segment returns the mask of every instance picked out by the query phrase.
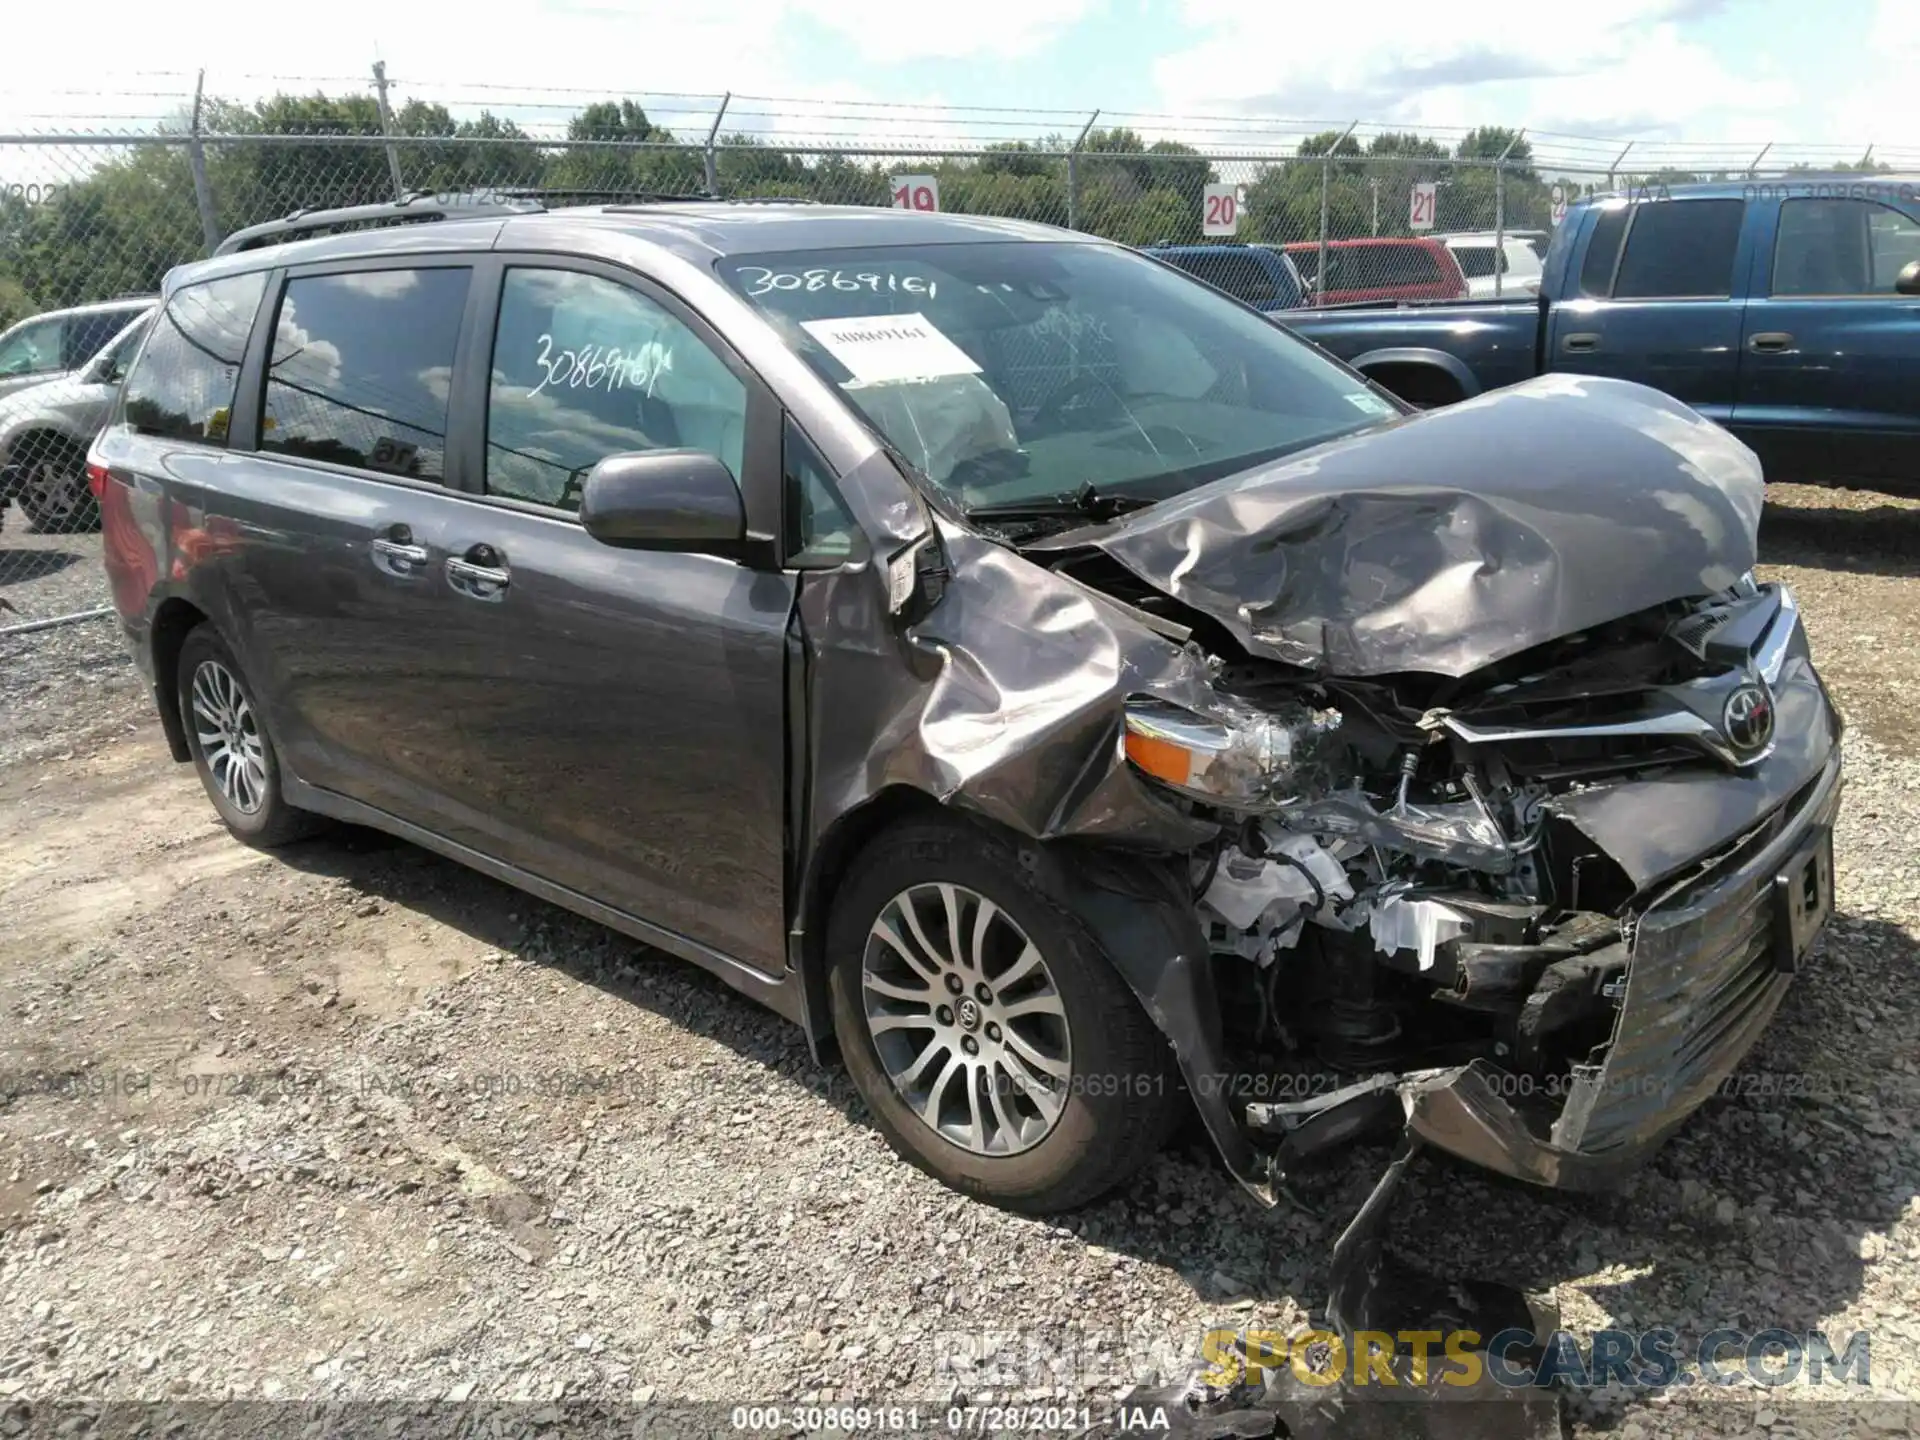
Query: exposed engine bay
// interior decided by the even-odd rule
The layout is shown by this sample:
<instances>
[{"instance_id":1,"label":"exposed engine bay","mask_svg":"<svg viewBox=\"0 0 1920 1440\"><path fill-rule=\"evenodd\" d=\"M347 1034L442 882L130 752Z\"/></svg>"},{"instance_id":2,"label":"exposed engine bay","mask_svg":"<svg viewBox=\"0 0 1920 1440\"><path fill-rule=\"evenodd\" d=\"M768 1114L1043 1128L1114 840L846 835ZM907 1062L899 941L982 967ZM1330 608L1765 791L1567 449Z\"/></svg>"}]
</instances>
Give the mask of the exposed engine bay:
<instances>
[{"instance_id":1,"label":"exposed engine bay","mask_svg":"<svg viewBox=\"0 0 1920 1440\"><path fill-rule=\"evenodd\" d=\"M1096 564L1098 582L1144 614L1185 628L1232 710L1212 719L1145 698L1127 705L1124 749L1129 762L1221 828L1216 839L1189 857L1192 896L1211 954L1241 1124L1287 1141L1295 1154L1403 1118L1390 1079L1479 1063L1497 1068L1501 1095L1561 1143L1578 1143L1577 1128L1556 1124L1561 1108L1599 1077L1620 1020L1644 874L1634 873L1581 829L1566 802L1627 782L1656 782L1678 770L1740 775L1774 753L1775 692L1798 622L1791 594L1747 578L1704 600L1670 602L1534 647L1468 675L1325 676L1246 654L1219 625Z\"/></svg>"}]
</instances>

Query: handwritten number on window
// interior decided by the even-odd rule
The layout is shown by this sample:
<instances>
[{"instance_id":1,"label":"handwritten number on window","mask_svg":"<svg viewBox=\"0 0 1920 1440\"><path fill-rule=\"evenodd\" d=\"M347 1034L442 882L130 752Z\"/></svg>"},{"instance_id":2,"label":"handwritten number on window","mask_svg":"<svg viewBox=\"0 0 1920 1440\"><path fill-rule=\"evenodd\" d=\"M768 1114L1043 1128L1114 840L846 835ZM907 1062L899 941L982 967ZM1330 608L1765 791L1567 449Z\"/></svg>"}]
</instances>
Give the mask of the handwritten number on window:
<instances>
[{"instance_id":1,"label":"handwritten number on window","mask_svg":"<svg viewBox=\"0 0 1920 1440\"><path fill-rule=\"evenodd\" d=\"M875 294L905 294L933 298L937 297L937 282L918 275L881 274L874 272L850 272L834 269L810 269L798 272L780 272L756 266L742 266L738 273L747 287L748 298L757 298L777 291L794 292L821 292L829 289L844 292L867 292Z\"/></svg>"},{"instance_id":2,"label":"handwritten number on window","mask_svg":"<svg viewBox=\"0 0 1920 1440\"><path fill-rule=\"evenodd\" d=\"M549 389L643 389L650 397L662 375L673 369L672 348L654 339L624 351L616 347L596 345L554 350L551 333L538 336L539 351L534 360L543 377L527 394L530 399Z\"/></svg>"}]
</instances>

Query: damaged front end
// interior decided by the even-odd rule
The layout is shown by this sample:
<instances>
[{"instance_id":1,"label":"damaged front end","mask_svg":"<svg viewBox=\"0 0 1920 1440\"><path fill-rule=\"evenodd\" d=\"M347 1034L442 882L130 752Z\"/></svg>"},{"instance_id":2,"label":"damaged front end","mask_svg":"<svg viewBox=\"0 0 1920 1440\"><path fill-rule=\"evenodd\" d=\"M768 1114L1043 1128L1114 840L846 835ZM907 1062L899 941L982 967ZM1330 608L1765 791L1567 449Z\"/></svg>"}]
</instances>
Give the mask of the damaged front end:
<instances>
[{"instance_id":1,"label":"damaged front end","mask_svg":"<svg viewBox=\"0 0 1920 1440\"><path fill-rule=\"evenodd\" d=\"M937 521L901 577L901 651L834 638L876 634L875 597L844 575L802 590L801 619L810 644L812 849L841 819L889 791L925 794L1021 837L1172 1044L1196 1106L1234 1175L1268 1204L1294 1164L1383 1128L1543 1186L1587 1187L1613 1180L1660 1143L1735 1067L1765 1025L1831 904L1831 828L1839 799L1839 721L1813 668L1792 594L1752 579L1762 479L1746 447L1664 395L1618 382L1549 378L1315 448L1111 521L1075 529Z\"/></svg>"},{"instance_id":2,"label":"damaged front end","mask_svg":"<svg viewBox=\"0 0 1920 1440\"><path fill-rule=\"evenodd\" d=\"M1652 1150L1728 1076L1764 1028L1832 901L1831 828L1840 790L1834 717L1810 665L1790 592L1745 583L1696 604L1674 603L1518 657L1465 686L1327 679L1300 688L1267 678L1242 685L1245 699L1296 719L1291 739L1310 750L1258 806L1243 806L1193 863L1196 901L1216 963L1244 1128L1268 1144L1268 1183L1309 1154L1388 1127L1508 1175L1545 1185L1585 1189L1613 1181ZM1129 711L1128 755L1151 774L1174 769L1168 726L1154 706ZM1715 709L1752 723L1689 724Z\"/></svg>"},{"instance_id":3,"label":"damaged front end","mask_svg":"<svg viewBox=\"0 0 1920 1440\"><path fill-rule=\"evenodd\" d=\"M1792 594L1751 577L1762 482L1751 452L1680 405L1637 386L1549 379L1321 450L1108 525L1038 540L1027 553L1161 622L1186 626L1215 698L1206 715L1139 693L1125 702L1122 749L1129 768L1218 831L1185 862L1215 975L1233 1120L1262 1157L1245 1181L1263 1194L1304 1156L1386 1126L1515 1178L1576 1189L1610 1182L1653 1149L1734 1069L1767 1022L1832 901L1831 829L1839 798L1838 719L1813 668ZM1542 425L1568 442L1545 471L1487 459L1535 443ZM1396 474L1471 473L1474 486L1397 481Z\"/></svg>"}]
</instances>

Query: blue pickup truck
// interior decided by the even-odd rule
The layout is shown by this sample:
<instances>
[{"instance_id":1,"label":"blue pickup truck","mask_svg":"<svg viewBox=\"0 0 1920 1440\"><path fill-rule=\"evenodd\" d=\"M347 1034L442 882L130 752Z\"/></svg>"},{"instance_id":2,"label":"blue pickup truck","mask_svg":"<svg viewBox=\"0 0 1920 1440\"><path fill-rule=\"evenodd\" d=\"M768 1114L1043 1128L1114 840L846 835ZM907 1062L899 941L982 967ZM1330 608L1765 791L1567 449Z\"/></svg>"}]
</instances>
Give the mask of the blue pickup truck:
<instances>
[{"instance_id":1,"label":"blue pickup truck","mask_svg":"<svg viewBox=\"0 0 1920 1440\"><path fill-rule=\"evenodd\" d=\"M1760 455L1770 477L1920 488L1920 177L1854 175L1657 187L1578 201L1552 236L1538 300L1351 307L1289 312L1283 323L1416 405L1443 405L1546 372L1621 377L1659 388L1730 429Z\"/></svg>"},{"instance_id":2,"label":"blue pickup truck","mask_svg":"<svg viewBox=\"0 0 1920 1440\"><path fill-rule=\"evenodd\" d=\"M1252 307L1267 312L1290 309L1303 303L1306 285L1290 257L1276 247L1264 245L1205 243L1146 247L1144 253L1176 267Z\"/></svg>"}]
</instances>

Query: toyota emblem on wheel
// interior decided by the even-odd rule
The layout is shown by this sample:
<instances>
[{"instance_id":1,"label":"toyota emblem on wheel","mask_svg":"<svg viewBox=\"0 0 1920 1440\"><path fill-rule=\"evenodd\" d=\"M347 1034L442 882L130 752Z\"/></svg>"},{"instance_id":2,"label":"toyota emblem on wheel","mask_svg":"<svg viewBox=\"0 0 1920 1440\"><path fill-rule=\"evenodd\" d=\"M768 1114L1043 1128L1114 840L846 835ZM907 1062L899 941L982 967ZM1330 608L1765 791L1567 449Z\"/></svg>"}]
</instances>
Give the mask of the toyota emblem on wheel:
<instances>
[{"instance_id":1,"label":"toyota emblem on wheel","mask_svg":"<svg viewBox=\"0 0 1920 1440\"><path fill-rule=\"evenodd\" d=\"M1733 691L1726 701L1723 714L1723 729L1728 741L1736 751L1749 755L1764 749L1772 739L1774 724L1773 700L1764 687L1757 683L1745 683Z\"/></svg>"}]
</instances>

